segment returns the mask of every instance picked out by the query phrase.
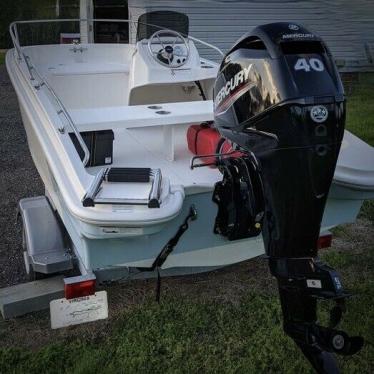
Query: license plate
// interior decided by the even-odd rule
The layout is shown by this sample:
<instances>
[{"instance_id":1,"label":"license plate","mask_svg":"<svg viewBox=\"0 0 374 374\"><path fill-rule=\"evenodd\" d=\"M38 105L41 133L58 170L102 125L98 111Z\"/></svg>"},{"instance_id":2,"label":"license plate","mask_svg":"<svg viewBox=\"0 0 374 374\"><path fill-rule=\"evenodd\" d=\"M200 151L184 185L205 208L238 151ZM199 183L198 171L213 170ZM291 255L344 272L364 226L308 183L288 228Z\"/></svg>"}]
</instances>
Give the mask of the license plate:
<instances>
[{"instance_id":1,"label":"license plate","mask_svg":"<svg viewBox=\"0 0 374 374\"><path fill-rule=\"evenodd\" d=\"M54 329L85 323L108 318L108 312L107 291L99 291L94 294L89 296L71 299L62 298L51 301L50 304L51 328Z\"/></svg>"}]
</instances>

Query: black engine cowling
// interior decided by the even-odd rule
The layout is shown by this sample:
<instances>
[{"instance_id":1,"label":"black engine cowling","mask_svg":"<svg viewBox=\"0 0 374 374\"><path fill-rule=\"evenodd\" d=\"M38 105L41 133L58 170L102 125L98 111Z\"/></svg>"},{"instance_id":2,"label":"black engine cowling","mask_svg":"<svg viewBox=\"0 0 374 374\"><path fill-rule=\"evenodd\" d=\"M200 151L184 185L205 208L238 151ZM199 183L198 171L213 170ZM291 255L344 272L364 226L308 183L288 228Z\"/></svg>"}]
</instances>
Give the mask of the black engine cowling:
<instances>
[{"instance_id":1,"label":"black engine cowling","mask_svg":"<svg viewBox=\"0 0 374 374\"><path fill-rule=\"evenodd\" d=\"M300 25L284 23L274 23L257 27L250 33L243 36L226 55L220 67L214 90L215 125L222 135L236 145L247 156L243 156L244 162L253 162L259 166L255 171L259 174L251 179L261 182L261 191L251 196L247 194L245 205L241 196L231 198L231 204L238 204L238 209L247 206L257 206L257 212L248 212L247 221L253 220L263 208L262 232L271 272L278 280L285 330L296 342L313 365L320 372L337 371L335 361L329 352L352 354L362 347L362 338L349 338L345 333L316 325L316 298L327 298L339 300L334 313L342 306L342 301L346 296L337 273L317 259L317 244L326 201L333 177L344 132L345 116L345 96L340 78L328 48L321 39ZM238 171L238 160L225 158L220 167L223 171L232 168ZM229 204L223 205L220 197L217 202L219 209L218 218L229 214ZM224 183L235 184L224 171ZM240 172L237 177L239 185L247 176ZM225 196L229 193L218 184L218 192ZM260 231L250 230L244 236L253 236ZM248 199L263 199L257 203L248 204ZM333 346L333 341L340 341L340 345Z\"/></svg>"}]
</instances>

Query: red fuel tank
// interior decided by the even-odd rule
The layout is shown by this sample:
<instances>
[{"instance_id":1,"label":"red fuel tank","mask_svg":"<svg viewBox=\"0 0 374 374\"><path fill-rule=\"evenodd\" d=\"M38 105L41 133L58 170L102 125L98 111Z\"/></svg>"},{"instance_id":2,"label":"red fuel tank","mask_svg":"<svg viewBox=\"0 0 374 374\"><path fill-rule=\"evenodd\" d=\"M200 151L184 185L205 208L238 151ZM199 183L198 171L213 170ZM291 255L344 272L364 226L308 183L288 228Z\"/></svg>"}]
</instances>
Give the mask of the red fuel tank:
<instances>
[{"instance_id":1,"label":"red fuel tank","mask_svg":"<svg viewBox=\"0 0 374 374\"><path fill-rule=\"evenodd\" d=\"M220 153L230 153L232 149L231 143L221 137L218 131L208 125L202 124L198 125L192 125L188 128L187 135L188 148L193 154L202 156ZM203 158L202 160L205 164L209 164L215 162L214 157L210 158ZM240 151L230 156L232 157L237 157L241 155Z\"/></svg>"}]
</instances>

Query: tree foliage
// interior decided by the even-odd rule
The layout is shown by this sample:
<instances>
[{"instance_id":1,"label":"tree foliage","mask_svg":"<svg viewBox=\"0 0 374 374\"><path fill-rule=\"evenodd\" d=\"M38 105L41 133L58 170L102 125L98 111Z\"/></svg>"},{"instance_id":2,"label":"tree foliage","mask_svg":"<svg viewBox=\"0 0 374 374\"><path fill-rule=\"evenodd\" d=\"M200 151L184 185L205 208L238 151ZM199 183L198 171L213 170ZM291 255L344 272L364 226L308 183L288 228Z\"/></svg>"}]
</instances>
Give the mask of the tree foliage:
<instances>
[{"instance_id":1,"label":"tree foliage","mask_svg":"<svg viewBox=\"0 0 374 374\"><path fill-rule=\"evenodd\" d=\"M10 48L12 45L8 30L9 24L16 20L44 19L49 18L58 18L56 10L59 3L59 18L74 18L79 16L79 0L26 0L14 0L10 1L2 1L0 5L0 49L5 48Z\"/></svg>"}]
</instances>

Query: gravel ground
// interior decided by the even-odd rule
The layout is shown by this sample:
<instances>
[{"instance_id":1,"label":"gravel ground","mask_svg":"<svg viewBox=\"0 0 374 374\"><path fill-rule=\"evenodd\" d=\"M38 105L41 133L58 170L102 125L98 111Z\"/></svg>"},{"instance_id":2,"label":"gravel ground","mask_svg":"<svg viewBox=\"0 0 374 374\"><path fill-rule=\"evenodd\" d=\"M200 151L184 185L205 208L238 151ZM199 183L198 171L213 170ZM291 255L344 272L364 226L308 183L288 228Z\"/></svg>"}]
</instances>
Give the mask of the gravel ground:
<instances>
[{"instance_id":1,"label":"gravel ground","mask_svg":"<svg viewBox=\"0 0 374 374\"><path fill-rule=\"evenodd\" d=\"M0 182L0 288L25 281L25 273L23 263L21 245L21 225L15 222L17 202L22 198L43 194L44 191L42 183L32 161L28 148L27 142L18 107L17 99L8 76L5 66L0 66L0 169L1 173Z\"/></svg>"}]
</instances>

